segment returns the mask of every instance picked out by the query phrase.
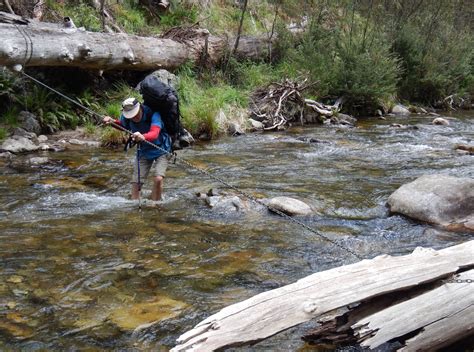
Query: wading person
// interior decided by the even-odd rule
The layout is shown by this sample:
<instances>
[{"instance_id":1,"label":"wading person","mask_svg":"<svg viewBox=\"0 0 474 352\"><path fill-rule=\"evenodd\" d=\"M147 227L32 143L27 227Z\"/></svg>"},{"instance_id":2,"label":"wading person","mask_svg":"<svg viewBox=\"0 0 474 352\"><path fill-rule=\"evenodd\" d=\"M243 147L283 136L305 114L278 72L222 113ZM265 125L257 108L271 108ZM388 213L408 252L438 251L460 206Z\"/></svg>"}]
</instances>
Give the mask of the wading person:
<instances>
[{"instance_id":1,"label":"wading person","mask_svg":"<svg viewBox=\"0 0 474 352\"><path fill-rule=\"evenodd\" d=\"M151 169L154 177L151 198L154 201L161 200L162 195L164 178L168 164L169 156L166 152L171 153L171 139L165 130L163 122L159 113L153 111L147 106L140 103L136 98L128 98L122 102L122 113L119 120L115 120L109 116L105 116L102 121L106 124L113 122L133 132L132 139L140 145L139 160L135 163L132 181L132 199L139 199L142 181L146 179ZM147 143L143 143L144 139L162 148L163 150L153 147Z\"/></svg>"}]
</instances>

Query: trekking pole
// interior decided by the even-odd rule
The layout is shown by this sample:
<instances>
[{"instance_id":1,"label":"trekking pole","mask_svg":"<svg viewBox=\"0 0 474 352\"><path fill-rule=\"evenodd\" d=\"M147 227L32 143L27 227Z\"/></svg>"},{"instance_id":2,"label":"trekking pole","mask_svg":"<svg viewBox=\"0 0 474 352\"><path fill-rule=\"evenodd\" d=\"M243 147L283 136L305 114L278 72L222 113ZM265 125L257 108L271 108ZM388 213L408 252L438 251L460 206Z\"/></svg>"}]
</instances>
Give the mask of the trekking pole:
<instances>
[{"instance_id":1,"label":"trekking pole","mask_svg":"<svg viewBox=\"0 0 474 352\"><path fill-rule=\"evenodd\" d=\"M138 196L139 212L141 212L141 189L140 170L140 148L141 142L137 143L137 151L136 155L137 165L137 182Z\"/></svg>"}]
</instances>

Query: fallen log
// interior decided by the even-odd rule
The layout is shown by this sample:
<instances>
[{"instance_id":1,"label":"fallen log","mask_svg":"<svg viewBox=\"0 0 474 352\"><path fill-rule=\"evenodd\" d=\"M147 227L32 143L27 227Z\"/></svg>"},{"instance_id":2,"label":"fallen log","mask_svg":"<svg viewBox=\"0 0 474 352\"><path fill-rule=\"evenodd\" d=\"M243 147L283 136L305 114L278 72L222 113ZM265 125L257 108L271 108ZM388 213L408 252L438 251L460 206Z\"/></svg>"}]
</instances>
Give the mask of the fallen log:
<instances>
[{"instance_id":1,"label":"fallen log","mask_svg":"<svg viewBox=\"0 0 474 352\"><path fill-rule=\"evenodd\" d=\"M423 329L420 333L406 341L403 351L432 351L447 346L468 335L468 331L474 332L474 287L474 270L469 270L450 280L446 280L445 284L409 300L400 303L364 318L352 326L362 345L372 348L378 347L385 342L411 333Z\"/></svg>"},{"instance_id":2,"label":"fallen log","mask_svg":"<svg viewBox=\"0 0 474 352\"><path fill-rule=\"evenodd\" d=\"M187 40L179 41L167 38L143 37L121 33L104 33L90 32L73 27L67 28L62 25L31 20L25 21L19 16L12 20L12 15L0 12L0 19L8 17L8 21L0 23L0 66L12 66L20 64L24 66L73 66L82 68L102 70L122 69L139 70L147 70L163 68L168 69L174 69L189 61L197 62L204 57L212 63L219 61L224 55L231 50L234 43L234 38L223 38L210 35L208 31L196 28L197 35L192 36ZM262 58L268 55L268 41L265 37L255 38L241 36L239 46L236 52L236 56L251 59Z\"/></svg>"},{"instance_id":3,"label":"fallen log","mask_svg":"<svg viewBox=\"0 0 474 352\"><path fill-rule=\"evenodd\" d=\"M316 320L329 313L337 317L375 298L414 288L419 289L421 285L431 284L435 287L443 284L442 280L447 278L459 271L474 267L474 240L438 251L431 249L417 248L411 255L393 257L386 255L310 275L294 283L280 288L262 293L247 300L227 307L198 324L195 328L180 336L177 341L180 344L171 351L210 351L232 346L237 346L256 342L307 321ZM417 330L410 333L418 333L412 339L443 339L452 342L473 333L471 329L460 335L460 329L434 329L439 335L421 333ZM457 311L461 312L464 307L473 307L474 283L462 288L462 293L471 299L461 301L460 305L450 311L446 310L442 314ZM414 319L426 313L426 309L433 310L438 307L433 307L428 300L417 316L411 316L410 311L406 312L406 319ZM463 328L468 329L469 325L465 315L458 315L462 319L457 322ZM450 302L450 297L444 295L445 302ZM383 335L389 338L397 333ZM412 296L403 294L402 299ZM445 304L435 300L434 304ZM413 342L405 341L407 348L409 343ZM426 319L427 323L433 319Z\"/></svg>"}]
</instances>

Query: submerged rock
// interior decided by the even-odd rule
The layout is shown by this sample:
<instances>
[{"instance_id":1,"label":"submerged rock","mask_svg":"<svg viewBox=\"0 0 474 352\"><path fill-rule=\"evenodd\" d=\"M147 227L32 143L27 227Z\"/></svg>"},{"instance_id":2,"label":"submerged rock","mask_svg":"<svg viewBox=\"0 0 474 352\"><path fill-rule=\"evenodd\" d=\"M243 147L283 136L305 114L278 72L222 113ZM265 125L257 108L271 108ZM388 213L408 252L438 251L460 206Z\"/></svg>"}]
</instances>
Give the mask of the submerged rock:
<instances>
[{"instance_id":1,"label":"submerged rock","mask_svg":"<svg viewBox=\"0 0 474 352\"><path fill-rule=\"evenodd\" d=\"M435 118L432 122L432 124L437 125L449 125L449 121L446 119L439 117Z\"/></svg>"},{"instance_id":2,"label":"submerged rock","mask_svg":"<svg viewBox=\"0 0 474 352\"><path fill-rule=\"evenodd\" d=\"M4 333L8 336L10 336L17 340L23 340L31 337L35 334L33 329L24 324L19 324L13 321L10 321L6 319L0 319L0 332Z\"/></svg>"},{"instance_id":3,"label":"submerged rock","mask_svg":"<svg viewBox=\"0 0 474 352\"><path fill-rule=\"evenodd\" d=\"M96 148L100 147L100 142L96 141L91 141L75 139L70 139L69 142L70 144L77 145L85 146L90 147L94 147Z\"/></svg>"},{"instance_id":4,"label":"submerged rock","mask_svg":"<svg viewBox=\"0 0 474 352\"><path fill-rule=\"evenodd\" d=\"M474 155L474 145L460 144L458 145L456 145L455 149L459 151L463 151L464 152L467 154Z\"/></svg>"},{"instance_id":5,"label":"submerged rock","mask_svg":"<svg viewBox=\"0 0 474 352\"><path fill-rule=\"evenodd\" d=\"M178 316L182 310L188 306L185 302L179 301L173 299L165 296L161 296L152 301L123 306L116 309L109 315L108 319L120 329L124 331L132 331L138 327L147 324L158 322Z\"/></svg>"},{"instance_id":6,"label":"submerged rock","mask_svg":"<svg viewBox=\"0 0 474 352\"><path fill-rule=\"evenodd\" d=\"M237 212L243 212L249 209L247 202L243 201L237 196L211 196L206 198L206 202L209 206L215 210L222 212L230 213Z\"/></svg>"},{"instance_id":7,"label":"submerged rock","mask_svg":"<svg viewBox=\"0 0 474 352\"><path fill-rule=\"evenodd\" d=\"M305 203L299 200L293 198L281 196L282 197L276 197L269 200L268 205L269 206L288 215L292 216L299 215L308 215L312 213L311 207Z\"/></svg>"},{"instance_id":8,"label":"submerged rock","mask_svg":"<svg viewBox=\"0 0 474 352\"><path fill-rule=\"evenodd\" d=\"M300 136L302 137L297 137L296 139L303 142L312 144L315 143L320 143L329 144L330 142L325 140L315 139L317 138L310 137Z\"/></svg>"},{"instance_id":9,"label":"submerged rock","mask_svg":"<svg viewBox=\"0 0 474 352\"><path fill-rule=\"evenodd\" d=\"M228 215L240 213L260 212L265 210L264 206L239 195L232 193L225 192L218 189L211 189L206 193L200 192L196 194L197 197L205 201L205 202L213 211Z\"/></svg>"},{"instance_id":10,"label":"submerged rock","mask_svg":"<svg viewBox=\"0 0 474 352\"><path fill-rule=\"evenodd\" d=\"M12 159L14 156L15 155L9 152L0 152L0 159Z\"/></svg>"},{"instance_id":11,"label":"submerged rock","mask_svg":"<svg viewBox=\"0 0 474 352\"><path fill-rule=\"evenodd\" d=\"M49 162L49 158L47 157L32 157L34 158L30 158L28 162L33 165L40 165L45 164Z\"/></svg>"},{"instance_id":12,"label":"submerged rock","mask_svg":"<svg viewBox=\"0 0 474 352\"><path fill-rule=\"evenodd\" d=\"M418 126L414 125L406 125L395 123L394 123L390 125L391 128L408 129L414 130L418 130L419 128Z\"/></svg>"},{"instance_id":13,"label":"submerged rock","mask_svg":"<svg viewBox=\"0 0 474 352\"><path fill-rule=\"evenodd\" d=\"M474 179L468 178L460 178L444 175L424 175L412 182L402 186L391 195L388 200L388 204L391 213L395 213L402 214L414 219L434 224L439 225L450 230L474 232Z\"/></svg>"}]
</instances>

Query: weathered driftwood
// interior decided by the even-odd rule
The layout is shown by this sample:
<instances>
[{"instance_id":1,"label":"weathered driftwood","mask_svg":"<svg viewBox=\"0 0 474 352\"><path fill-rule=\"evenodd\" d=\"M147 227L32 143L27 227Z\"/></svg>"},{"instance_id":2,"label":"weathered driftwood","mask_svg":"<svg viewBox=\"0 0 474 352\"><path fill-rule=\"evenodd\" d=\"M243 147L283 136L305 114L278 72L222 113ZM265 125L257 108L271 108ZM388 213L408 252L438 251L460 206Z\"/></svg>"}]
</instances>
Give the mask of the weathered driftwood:
<instances>
[{"instance_id":1,"label":"weathered driftwood","mask_svg":"<svg viewBox=\"0 0 474 352\"><path fill-rule=\"evenodd\" d=\"M323 104L303 97L303 91L311 85L306 83L306 79L301 83L296 81L286 80L279 83L272 83L266 87L261 88L255 91L252 97L252 104L251 106L252 118L264 124L264 130L285 129L291 122L296 122L302 125L306 123L322 122L326 119L331 117L340 109L339 105L332 106Z\"/></svg>"},{"instance_id":2,"label":"weathered driftwood","mask_svg":"<svg viewBox=\"0 0 474 352\"><path fill-rule=\"evenodd\" d=\"M352 325L362 345L374 348L388 341L408 334L418 330L423 329L417 336L408 340L403 351L432 351L451 344L468 335L467 330L474 334L474 270L469 270L450 280L440 287L436 288L407 301L402 302L367 317Z\"/></svg>"},{"instance_id":3,"label":"weathered driftwood","mask_svg":"<svg viewBox=\"0 0 474 352\"><path fill-rule=\"evenodd\" d=\"M393 257L386 255L329 270L311 275L291 284L268 292L264 292L245 301L227 307L198 324L195 328L179 337L177 341L180 345L176 346L172 351L208 351L260 341L284 330L310 320L316 319L330 312L336 317L360 304L374 298L426 284L448 277L463 269L474 267L474 240L438 251L431 249L417 248L411 255ZM474 295L474 284L469 284L470 296ZM445 329L442 334L449 333L449 329ZM440 335L436 338L443 338L446 336ZM428 334L423 337L429 339ZM409 318L415 319L416 315ZM418 335L420 339L424 335Z\"/></svg>"},{"instance_id":4,"label":"weathered driftwood","mask_svg":"<svg viewBox=\"0 0 474 352\"><path fill-rule=\"evenodd\" d=\"M116 69L146 70L159 68L174 69L189 61L199 61L204 57L211 62L217 62L231 49L235 41L233 38L223 38L210 35L208 31L196 29L197 35L193 36L188 40L178 41L166 38L143 37L121 33L104 33L88 32L74 27L66 28L62 25L41 22L30 20L26 23L20 16L12 20L12 15L5 13L0 13L0 20L5 19L5 23L0 23L0 65L7 66L13 66L19 64L26 66L72 66L84 68L105 70ZM268 52L267 38L252 38L241 36L236 56L251 59L261 58L266 56Z\"/></svg>"}]
</instances>

